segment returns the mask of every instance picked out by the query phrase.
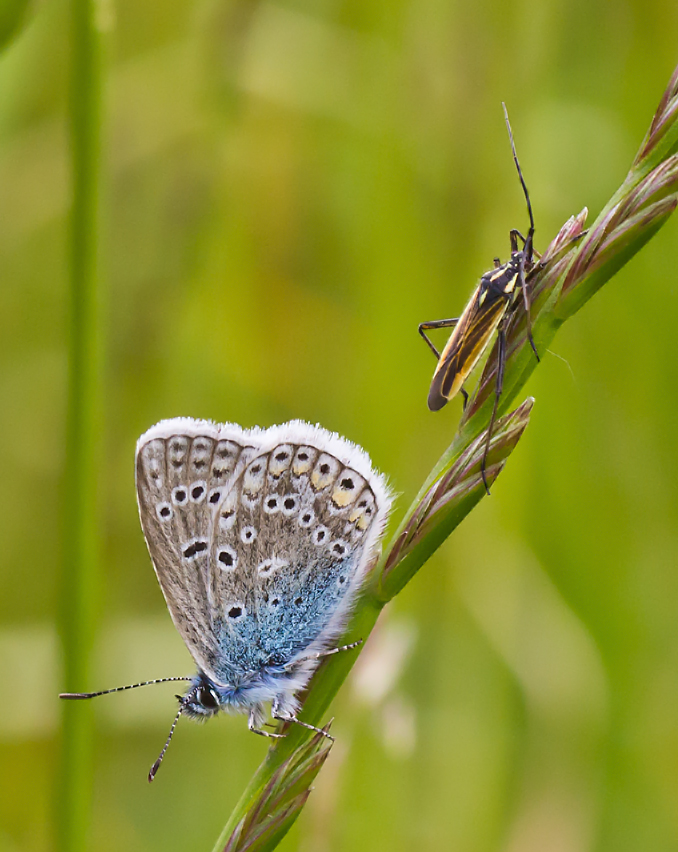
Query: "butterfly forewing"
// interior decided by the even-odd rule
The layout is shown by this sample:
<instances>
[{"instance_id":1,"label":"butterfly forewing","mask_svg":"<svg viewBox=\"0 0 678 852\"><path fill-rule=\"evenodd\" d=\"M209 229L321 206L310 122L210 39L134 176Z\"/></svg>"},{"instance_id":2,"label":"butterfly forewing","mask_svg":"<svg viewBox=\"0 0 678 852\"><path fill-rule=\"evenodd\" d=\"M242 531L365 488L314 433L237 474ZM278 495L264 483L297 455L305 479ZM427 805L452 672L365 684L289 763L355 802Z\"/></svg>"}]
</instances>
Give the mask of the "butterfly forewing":
<instances>
[{"instance_id":1,"label":"butterfly forewing","mask_svg":"<svg viewBox=\"0 0 678 852\"><path fill-rule=\"evenodd\" d=\"M141 523L155 570L174 623L198 665L207 673L214 672L218 666L220 655L219 641L214 629L208 583L209 545L212 535L214 490L225 486L237 477L238 469L244 466L249 448L244 450L242 444L237 444L237 452L227 465L216 463L215 451L220 448L216 430L208 424L177 418L168 429L164 423L152 428L139 440L137 451L136 480Z\"/></svg>"},{"instance_id":2,"label":"butterfly forewing","mask_svg":"<svg viewBox=\"0 0 678 852\"><path fill-rule=\"evenodd\" d=\"M218 683L231 683L271 665L286 665L323 648L338 634L363 579L371 550L384 524L391 498L381 477L372 470L368 457L358 448L324 430L297 422L266 430L250 430L180 419L159 424L140 439L137 454L137 483L142 524L156 572L175 624L199 666Z\"/></svg>"}]
</instances>

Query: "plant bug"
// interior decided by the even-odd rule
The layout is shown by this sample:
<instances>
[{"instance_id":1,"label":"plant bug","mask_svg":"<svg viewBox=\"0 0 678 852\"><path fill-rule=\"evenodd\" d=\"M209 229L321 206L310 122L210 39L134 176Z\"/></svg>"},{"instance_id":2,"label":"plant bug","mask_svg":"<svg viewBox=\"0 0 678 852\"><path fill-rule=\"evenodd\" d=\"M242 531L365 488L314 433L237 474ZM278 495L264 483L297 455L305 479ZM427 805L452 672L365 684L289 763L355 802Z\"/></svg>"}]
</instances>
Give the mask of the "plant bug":
<instances>
[{"instance_id":1,"label":"plant bug","mask_svg":"<svg viewBox=\"0 0 678 852\"><path fill-rule=\"evenodd\" d=\"M530 198L519 163L506 107L502 104L514 160L527 204L530 225L526 238L516 228L510 231L511 257L504 265L496 257L493 269L483 274L476 289L459 317L421 323L418 328L420 333L438 360L428 395L428 408L433 411L439 410L458 393L462 394L466 406L468 395L463 385L487 347L496 330L498 339L498 358L495 388L495 399L481 465L481 472L486 491L490 494L486 476L486 463L502 390L506 357L506 328L519 303L518 293L522 293L522 301L526 314L528 339L538 361L539 357L532 335L530 317L530 301L526 283L526 274L532 268L534 253L533 240L535 229ZM452 332L441 354L424 332L441 328L453 328ZM522 240L522 249L518 247L518 240Z\"/></svg>"}]
</instances>

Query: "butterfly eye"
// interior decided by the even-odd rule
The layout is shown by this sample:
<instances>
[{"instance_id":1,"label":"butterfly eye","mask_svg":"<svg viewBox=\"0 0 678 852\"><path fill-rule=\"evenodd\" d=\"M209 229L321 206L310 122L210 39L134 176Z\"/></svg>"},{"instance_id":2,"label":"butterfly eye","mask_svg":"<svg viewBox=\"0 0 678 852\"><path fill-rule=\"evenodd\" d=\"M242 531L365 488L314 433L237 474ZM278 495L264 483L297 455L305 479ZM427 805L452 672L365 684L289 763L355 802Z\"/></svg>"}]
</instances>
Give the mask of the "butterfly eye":
<instances>
[{"instance_id":1,"label":"butterfly eye","mask_svg":"<svg viewBox=\"0 0 678 852\"><path fill-rule=\"evenodd\" d=\"M219 703L216 696L213 691L206 687L201 687L198 691L196 695L197 702L206 709L213 710L218 709Z\"/></svg>"}]
</instances>

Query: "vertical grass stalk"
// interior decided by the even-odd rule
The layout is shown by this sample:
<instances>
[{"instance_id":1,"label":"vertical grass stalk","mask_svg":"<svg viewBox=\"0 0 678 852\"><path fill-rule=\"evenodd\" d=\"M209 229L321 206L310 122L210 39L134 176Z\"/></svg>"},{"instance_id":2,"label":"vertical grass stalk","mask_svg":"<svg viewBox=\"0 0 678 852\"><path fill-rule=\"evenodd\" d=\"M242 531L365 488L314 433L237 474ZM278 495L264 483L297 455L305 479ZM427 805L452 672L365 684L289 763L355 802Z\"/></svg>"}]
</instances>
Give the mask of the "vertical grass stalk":
<instances>
[{"instance_id":1,"label":"vertical grass stalk","mask_svg":"<svg viewBox=\"0 0 678 852\"><path fill-rule=\"evenodd\" d=\"M97 25L95 0L71 0L71 62L69 116L72 186L72 203L69 239L70 278L69 287L68 382L66 422L66 452L63 493L63 540L59 624L64 663L63 691L76 691L88 683L97 583L97 480L96 447L99 428L100 382L98 331L98 265L101 128L101 35ZM85 703L62 708L61 748L56 807L57 849L61 852L85 851L92 789L91 732L90 710Z\"/></svg>"}]
</instances>

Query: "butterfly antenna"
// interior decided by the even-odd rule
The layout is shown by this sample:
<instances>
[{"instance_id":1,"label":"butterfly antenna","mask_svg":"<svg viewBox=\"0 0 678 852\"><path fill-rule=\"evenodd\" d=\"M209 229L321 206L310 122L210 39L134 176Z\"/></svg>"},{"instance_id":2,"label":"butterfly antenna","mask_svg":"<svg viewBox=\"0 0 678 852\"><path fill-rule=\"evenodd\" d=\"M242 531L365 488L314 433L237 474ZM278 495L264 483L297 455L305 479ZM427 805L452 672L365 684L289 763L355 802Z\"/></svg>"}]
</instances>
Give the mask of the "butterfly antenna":
<instances>
[{"instance_id":1,"label":"butterfly antenna","mask_svg":"<svg viewBox=\"0 0 678 852\"><path fill-rule=\"evenodd\" d=\"M530 222L530 233L533 234L535 229L531 204L529 194L527 188L518 159L511 127L506 106L504 102L502 104L507 128L511 144L513 157L524 193L527 205Z\"/></svg>"},{"instance_id":2,"label":"butterfly antenna","mask_svg":"<svg viewBox=\"0 0 678 852\"><path fill-rule=\"evenodd\" d=\"M168 682L185 681L190 681L194 678L190 676L176 676L157 679L109 689L101 691L88 693L61 693L58 698L70 700L76 700L89 699L103 695L132 689L149 685Z\"/></svg>"},{"instance_id":3,"label":"butterfly antenna","mask_svg":"<svg viewBox=\"0 0 678 852\"><path fill-rule=\"evenodd\" d=\"M184 700L181 696L177 696L180 700L180 706L172 724L166 741L161 752L151 768L149 772L148 779L149 783L153 781L171 741L177 724L180 717L184 711L186 705Z\"/></svg>"}]
</instances>

